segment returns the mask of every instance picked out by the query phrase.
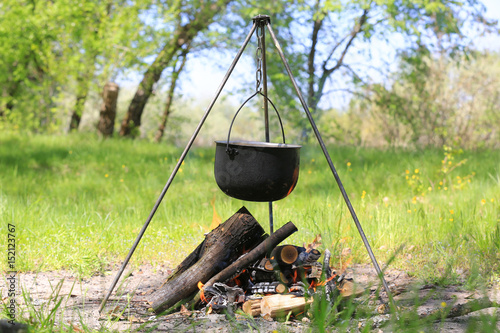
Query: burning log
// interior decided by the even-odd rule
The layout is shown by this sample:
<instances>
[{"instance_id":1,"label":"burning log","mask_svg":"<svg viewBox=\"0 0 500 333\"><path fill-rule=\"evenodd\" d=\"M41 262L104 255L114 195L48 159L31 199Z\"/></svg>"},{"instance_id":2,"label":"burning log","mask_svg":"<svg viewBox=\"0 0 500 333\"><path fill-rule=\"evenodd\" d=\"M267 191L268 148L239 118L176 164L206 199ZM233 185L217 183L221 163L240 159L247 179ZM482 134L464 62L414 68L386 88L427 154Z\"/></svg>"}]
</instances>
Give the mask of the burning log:
<instances>
[{"instance_id":1,"label":"burning log","mask_svg":"<svg viewBox=\"0 0 500 333\"><path fill-rule=\"evenodd\" d=\"M261 282L256 284L250 288L250 292L253 294L281 294L287 291L288 289L286 285L277 281L273 282Z\"/></svg>"},{"instance_id":2,"label":"burning log","mask_svg":"<svg viewBox=\"0 0 500 333\"><path fill-rule=\"evenodd\" d=\"M245 250L251 249L262 243L265 238L264 234L264 230L261 226L248 211L244 206L225 222L206 235L205 239L179 266L171 277L167 279L164 285L147 299L157 313L178 305L180 301L192 298L198 290L198 282L202 282L211 281L210 285L217 281L210 280L213 276L222 271L231 263L243 254Z\"/></svg>"},{"instance_id":3,"label":"burning log","mask_svg":"<svg viewBox=\"0 0 500 333\"><path fill-rule=\"evenodd\" d=\"M296 226L292 222L288 222L276 231L252 250L241 257L219 273L211 278L204 286L209 286L218 281L225 281L227 280L256 260L278 244L292 234L297 230Z\"/></svg>"},{"instance_id":4,"label":"burning log","mask_svg":"<svg viewBox=\"0 0 500 333\"><path fill-rule=\"evenodd\" d=\"M216 282L224 282L238 274L253 262L262 257L273 248L297 230L296 226L292 222L288 222L276 231L257 246L234 262L229 266L221 271L204 284L204 288L211 286ZM201 298L201 291L194 298L191 304L197 304Z\"/></svg>"},{"instance_id":5,"label":"burning log","mask_svg":"<svg viewBox=\"0 0 500 333\"><path fill-rule=\"evenodd\" d=\"M295 315L305 311L306 307L313 302L313 298L307 299L304 297L297 297L293 295L282 295L278 294L276 295L266 296L262 298L261 304L261 314L264 316L268 315L272 318L281 317L287 316L290 312Z\"/></svg>"}]
</instances>

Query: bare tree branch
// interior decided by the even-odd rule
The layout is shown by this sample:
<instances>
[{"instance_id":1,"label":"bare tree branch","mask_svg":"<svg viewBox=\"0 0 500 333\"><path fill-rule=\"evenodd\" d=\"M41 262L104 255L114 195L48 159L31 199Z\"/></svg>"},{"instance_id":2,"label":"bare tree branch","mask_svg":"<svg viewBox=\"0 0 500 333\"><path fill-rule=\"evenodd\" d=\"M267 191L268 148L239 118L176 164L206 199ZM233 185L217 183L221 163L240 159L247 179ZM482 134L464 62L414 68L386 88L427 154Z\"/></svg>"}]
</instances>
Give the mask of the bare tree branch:
<instances>
[{"instance_id":1,"label":"bare tree branch","mask_svg":"<svg viewBox=\"0 0 500 333\"><path fill-rule=\"evenodd\" d=\"M321 98L323 94L323 90L327 79L332 73L340 68L343 64L344 59L352 43L357 36L362 30L363 26L366 22L368 17L368 9L364 9L362 14L350 34L350 37L343 50L339 58L334 66L330 68L327 68L328 59L324 61L322 67L323 72L319 80L317 90L313 97L311 98L312 102L310 105L312 110L316 110L317 104Z\"/></svg>"},{"instance_id":2,"label":"bare tree branch","mask_svg":"<svg viewBox=\"0 0 500 333\"><path fill-rule=\"evenodd\" d=\"M307 62L308 69L307 71L309 75L308 86L308 101L309 105L313 105L315 103L313 99L315 95L314 89L315 77L315 62L316 48L318 40L318 34L322 26L324 17L323 18L317 17L314 21L313 26L313 30L311 39L312 43L309 54L308 59L308 64ZM315 6L316 12L319 7L319 0L317 0Z\"/></svg>"}]
</instances>

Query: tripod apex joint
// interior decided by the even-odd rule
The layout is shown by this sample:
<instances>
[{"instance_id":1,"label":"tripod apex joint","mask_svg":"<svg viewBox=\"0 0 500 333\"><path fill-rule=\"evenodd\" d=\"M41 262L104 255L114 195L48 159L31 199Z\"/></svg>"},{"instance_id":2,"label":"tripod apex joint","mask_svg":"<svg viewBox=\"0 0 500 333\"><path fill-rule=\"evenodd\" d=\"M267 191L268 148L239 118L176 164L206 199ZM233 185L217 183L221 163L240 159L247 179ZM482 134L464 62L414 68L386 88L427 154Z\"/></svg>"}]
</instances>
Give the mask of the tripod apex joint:
<instances>
[{"instance_id":1,"label":"tripod apex joint","mask_svg":"<svg viewBox=\"0 0 500 333\"><path fill-rule=\"evenodd\" d=\"M271 23L271 20L269 15L265 15L259 14L258 15L252 18L253 22L258 25L262 25L264 26Z\"/></svg>"}]
</instances>

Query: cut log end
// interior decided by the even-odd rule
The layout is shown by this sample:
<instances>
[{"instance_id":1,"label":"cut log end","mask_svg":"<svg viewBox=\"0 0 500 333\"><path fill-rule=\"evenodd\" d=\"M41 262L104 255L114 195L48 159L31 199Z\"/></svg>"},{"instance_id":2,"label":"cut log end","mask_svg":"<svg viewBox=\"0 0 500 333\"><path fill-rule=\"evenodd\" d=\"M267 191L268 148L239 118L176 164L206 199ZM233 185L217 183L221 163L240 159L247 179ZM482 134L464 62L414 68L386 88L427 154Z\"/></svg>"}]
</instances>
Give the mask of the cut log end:
<instances>
[{"instance_id":1,"label":"cut log end","mask_svg":"<svg viewBox=\"0 0 500 333\"><path fill-rule=\"evenodd\" d=\"M281 255L281 259L284 263L291 264L292 264L297 260L298 256L298 251L296 247L292 245L285 245L281 250L280 257Z\"/></svg>"}]
</instances>

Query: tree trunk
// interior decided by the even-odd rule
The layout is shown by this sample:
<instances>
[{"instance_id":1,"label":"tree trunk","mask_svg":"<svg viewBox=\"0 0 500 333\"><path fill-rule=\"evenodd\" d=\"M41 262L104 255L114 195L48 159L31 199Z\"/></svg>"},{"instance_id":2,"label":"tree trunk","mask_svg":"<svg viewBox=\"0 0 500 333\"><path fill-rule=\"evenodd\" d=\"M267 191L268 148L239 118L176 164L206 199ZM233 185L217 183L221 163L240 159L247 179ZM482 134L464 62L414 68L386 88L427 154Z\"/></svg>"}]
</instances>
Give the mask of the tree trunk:
<instances>
[{"instance_id":1,"label":"tree trunk","mask_svg":"<svg viewBox=\"0 0 500 333\"><path fill-rule=\"evenodd\" d=\"M103 102L100 109L100 117L97 129L99 133L105 137L110 137L113 133L116 114L117 99L119 92L119 86L115 83L109 82L105 84L103 91Z\"/></svg>"},{"instance_id":2,"label":"tree trunk","mask_svg":"<svg viewBox=\"0 0 500 333\"><path fill-rule=\"evenodd\" d=\"M155 142L160 142L162 137L163 137L167 122L169 116L171 112L171 107L178 77L179 77L180 73L183 69L186 62L186 52L182 60L180 67L176 69L174 68L171 79L170 87L165 105L164 112L162 116L161 122L154 139Z\"/></svg>"},{"instance_id":3,"label":"tree trunk","mask_svg":"<svg viewBox=\"0 0 500 333\"><path fill-rule=\"evenodd\" d=\"M77 96L74 108L71 114L71 118L70 122L69 131L77 130L79 126L81 120L81 116L83 113L84 106L87 96L87 91L84 91L86 92L82 94Z\"/></svg>"},{"instance_id":4,"label":"tree trunk","mask_svg":"<svg viewBox=\"0 0 500 333\"><path fill-rule=\"evenodd\" d=\"M80 124L81 118L83 114L84 108L85 103L88 96L91 81L94 75L97 54L95 50L88 50L88 55L84 59L84 65L83 70L78 77L77 81L76 102L71 114L71 119L69 129L69 131L77 130ZM97 30L93 36L97 39Z\"/></svg>"},{"instance_id":5,"label":"tree trunk","mask_svg":"<svg viewBox=\"0 0 500 333\"><path fill-rule=\"evenodd\" d=\"M172 277L158 290L148 299L153 309L157 313L168 309L176 305L180 301L190 298L198 291L198 282L205 283L213 276L221 271L234 261L246 251L250 250L263 241L264 237L264 230L248 211L244 206L225 222L209 233L204 240L188 258L178 267Z\"/></svg>"},{"instance_id":6,"label":"tree trunk","mask_svg":"<svg viewBox=\"0 0 500 333\"><path fill-rule=\"evenodd\" d=\"M200 6L191 21L184 25L179 24L170 42L165 45L146 72L130 104L127 112L122 122L120 132L121 136L132 136L132 129L140 127L142 114L149 98L152 94L154 85L158 82L164 69L170 65L171 61L177 56L181 56L178 51L188 49L190 44L200 31L204 30L212 23L214 16L222 10L231 0L224 0L214 3L201 1Z\"/></svg>"}]
</instances>

